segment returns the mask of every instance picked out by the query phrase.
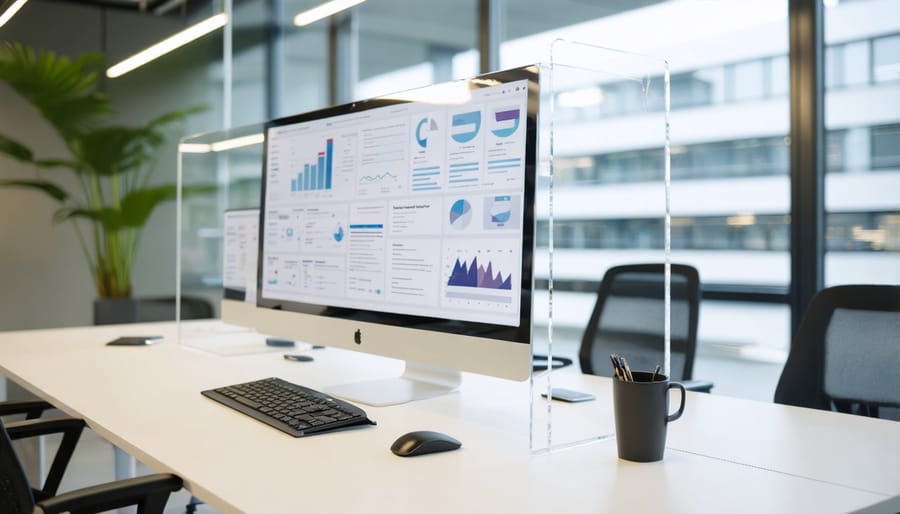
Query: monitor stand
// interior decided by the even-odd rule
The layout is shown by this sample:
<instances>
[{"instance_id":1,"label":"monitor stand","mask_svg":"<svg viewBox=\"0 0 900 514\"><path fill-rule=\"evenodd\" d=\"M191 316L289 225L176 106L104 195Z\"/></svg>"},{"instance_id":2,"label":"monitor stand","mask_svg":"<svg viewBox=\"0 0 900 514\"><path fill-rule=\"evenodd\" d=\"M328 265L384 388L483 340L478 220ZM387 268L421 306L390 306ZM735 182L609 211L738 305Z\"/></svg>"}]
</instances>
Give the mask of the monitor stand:
<instances>
[{"instance_id":1,"label":"monitor stand","mask_svg":"<svg viewBox=\"0 0 900 514\"><path fill-rule=\"evenodd\" d=\"M407 362L403 374L399 377L395 377L333 386L322 389L327 393L348 400L375 406L385 406L401 404L416 400L421 400L451 393L457 390L461 382L461 372L426 366Z\"/></svg>"}]
</instances>

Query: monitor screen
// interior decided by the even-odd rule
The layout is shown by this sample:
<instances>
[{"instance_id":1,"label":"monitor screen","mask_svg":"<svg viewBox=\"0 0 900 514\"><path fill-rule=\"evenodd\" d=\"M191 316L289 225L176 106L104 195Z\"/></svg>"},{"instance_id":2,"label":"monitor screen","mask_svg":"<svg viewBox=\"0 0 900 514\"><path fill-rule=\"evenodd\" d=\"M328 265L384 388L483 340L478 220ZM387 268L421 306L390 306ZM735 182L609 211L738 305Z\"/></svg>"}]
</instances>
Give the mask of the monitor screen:
<instances>
[{"instance_id":1,"label":"monitor screen","mask_svg":"<svg viewBox=\"0 0 900 514\"><path fill-rule=\"evenodd\" d=\"M454 337L525 347L530 343L536 144L537 69L531 66L275 120L267 123L261 207L257 306L318 317L304 321L340 331L335 337L319 334L328 345L335 339L353 341L360 350L408 358L402 347L385 352L366 346L367 331L387 339L413 329L419 336L443 334L454 336L440 343L448 352L465 351L465 345L454 348ZM526 363L515 378L527 378ZM449 359L451 369L464 367Z\"/></svg>"},{"instance_id":2,"label":"monitor screen","mask_svg":"<svg viewBox=\"0 0 900 514\"><path fill-rule=\"evenodd\" d=\"M255 303L257 283L256 278L258 249L259 221L259 209L235 209L225 211L223 229L223 276L224 298Z\"/></svg>"}]
</instances>

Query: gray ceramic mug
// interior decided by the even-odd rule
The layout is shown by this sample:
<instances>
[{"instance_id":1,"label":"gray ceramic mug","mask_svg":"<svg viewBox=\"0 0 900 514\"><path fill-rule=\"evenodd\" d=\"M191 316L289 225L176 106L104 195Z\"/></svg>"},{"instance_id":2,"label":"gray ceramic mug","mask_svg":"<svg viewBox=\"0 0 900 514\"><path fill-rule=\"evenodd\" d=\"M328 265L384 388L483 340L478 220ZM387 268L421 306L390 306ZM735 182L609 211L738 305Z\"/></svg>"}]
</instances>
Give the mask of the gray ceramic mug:
<instances>
[{"instance_id":1,"label":"gray ceramic mug","mask_svg":"<svg viewBox=\"0 0 900 514\"><path fill-rule=\"evenodd\" d=\"M613 391L617 446L619 458L639 462L650 462L663 460L668 423L677 419L683 414L685 403L685 390L682 384L669 381L666 375L632 371L634 382L627 382L613 378ZM681 390L681 402L677 411L669 415L669 391L673 387Z\"/></svg>"}]
</instances>

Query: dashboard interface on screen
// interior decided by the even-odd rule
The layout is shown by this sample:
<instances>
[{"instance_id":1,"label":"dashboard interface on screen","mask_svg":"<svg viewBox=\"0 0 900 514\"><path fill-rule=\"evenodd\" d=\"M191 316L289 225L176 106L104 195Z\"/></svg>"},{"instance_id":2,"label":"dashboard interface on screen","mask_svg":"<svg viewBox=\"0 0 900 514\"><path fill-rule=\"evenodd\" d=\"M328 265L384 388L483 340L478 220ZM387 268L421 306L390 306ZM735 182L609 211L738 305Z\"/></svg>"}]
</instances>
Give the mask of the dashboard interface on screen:
<instances>
[{"instance_id":1,"label":"dashboard interface on screen","mask_svg":"<svg viewBox=\"0 0 900 514\"><path fill-rule=\"evenodd\" d=\"M449 331L471 328L472 335L496 327L530 326L536 115L536 71L522 68L483 76L466 82L466 99L452 103L416 101L396 97L356 103L269 122L266 134L258 305L307 312L310 306L327 306L321 314L371 320L374 312L379 322ZM509 331L509 340L523 339L530 329Z\"/></svg>"},{"instance_id":2,"label":"dashboard interface on screen","mask_svg":"<svg viewBox=\"0 0 900 514\"><path fill-rule=\"evenodd\" d=\"M223 252L222 256L224 297L228 299L241 300L255 303L257 286L256 275L257 270L259 223L259 209L236 209L225 211L223 227Z\"/></svg>"}]
</instances>

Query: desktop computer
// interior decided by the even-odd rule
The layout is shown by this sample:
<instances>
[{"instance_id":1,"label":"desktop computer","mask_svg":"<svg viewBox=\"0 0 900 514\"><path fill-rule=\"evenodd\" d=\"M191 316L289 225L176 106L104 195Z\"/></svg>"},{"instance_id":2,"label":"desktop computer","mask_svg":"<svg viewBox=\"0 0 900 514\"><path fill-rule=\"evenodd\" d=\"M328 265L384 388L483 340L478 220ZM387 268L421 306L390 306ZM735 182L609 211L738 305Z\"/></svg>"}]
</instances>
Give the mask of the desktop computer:
<instances>
[{"instance_id":1,"label":"desktop computer","mask_svg":"<svg viewBox=\"0 0 900 514\"><path fill-rule=\"evenodd\" d=\"M393 404L450 392L458 387L462 370L519 381L530 377L538 99L538 67L524 67L273 120L266 124L262 190L259 214L259 246L255 310L241 314L242 321L263 333L294 340L376 354L406 361L404 376L361 384L344 384L324 389L330 394L372 405Z\"/></svg>"},{"instance_id":2,"label":"desktop computer","mask_svg":"<svg viewBox=\"0 0 900 514\"><path fill-rule=\"evenodd\" d=\"M233 300L255 304L257 283L256 275L258 251L259 219L259 209L230 209L225 212L223 224L223 250L222 254L223 266L223 298Z\"/></svg>"}]
</instances>

